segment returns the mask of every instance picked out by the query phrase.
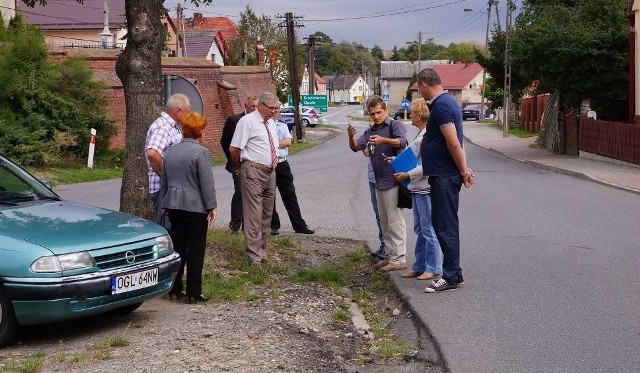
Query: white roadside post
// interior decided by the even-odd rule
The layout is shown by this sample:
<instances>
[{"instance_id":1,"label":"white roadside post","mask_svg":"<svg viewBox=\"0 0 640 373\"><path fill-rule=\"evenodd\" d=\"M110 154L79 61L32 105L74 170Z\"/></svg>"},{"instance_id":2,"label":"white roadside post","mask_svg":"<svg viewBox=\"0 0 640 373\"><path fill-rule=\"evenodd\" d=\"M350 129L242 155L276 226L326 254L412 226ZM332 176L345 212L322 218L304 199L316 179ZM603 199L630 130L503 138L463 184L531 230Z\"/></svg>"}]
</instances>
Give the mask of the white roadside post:
<instances>
[{"instance_id":1,"label":"white roadside post","mask_svg":"<svg viewBox=\"0 0 640 373\"><path fill-rule=\"evenodd\" d=\"M96 136L97 132L93 127L90 132L91 133L90 138L89 150L87 167L91 169L93 168L93 161L95 148Z\"/></svg>"}]
</instances>

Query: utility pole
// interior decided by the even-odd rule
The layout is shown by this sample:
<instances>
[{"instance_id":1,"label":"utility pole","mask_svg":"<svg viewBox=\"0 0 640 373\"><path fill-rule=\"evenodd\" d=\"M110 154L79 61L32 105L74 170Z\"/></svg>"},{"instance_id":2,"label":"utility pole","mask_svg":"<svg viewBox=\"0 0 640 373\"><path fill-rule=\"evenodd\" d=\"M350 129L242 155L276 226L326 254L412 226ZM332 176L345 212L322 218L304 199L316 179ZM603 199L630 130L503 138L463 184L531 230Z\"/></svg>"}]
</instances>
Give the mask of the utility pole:
<instances>
[{"instance_id":1,"label":"utility pole","mask_svg":"<svg viewBox=\"0 0 640 373\"><path fill-rule=\"evenodd\" d=\"M309 59L308 69L309 79L309 94L315 94L315 56L316 42L322 38L312 35L308 37L308 46L309 50L308 51L309 55L308 59Z\"/></svg>"},{"instance_id":2,"label":"utility pole","mask_svg":"<svg viewBox=\"0 0 640 373\"><path fill-rule=\"evenodd\" d=\"M509 123L510 115L511 95L510 91L511 87L511 72L510 49L509 35L511 28L512 12L515 7L513 0L507 0L507 12L505 30L505 61L504 63L505 67L504 90L504 105L503 138L509 137Z\"/></svg>"},{"instance_id":3,"label":"utility pole","mask_svg":"<svg viewBox=\"0 0 640 373\"><path fill-rule=\"evenodd\" d=\"M488 46L489 30L491 14L491 9L494 4L497 12L497 6L498 0L488 0L487 19L485 38L484 53L486 57L488 54ZM483 68L482 85L481 100L480 111L480 115L479 120L485 120L485 103L486 81L486 69Z\"/></svg>"},{"instance_id":4,"label":"utility pole","mask_svg":"<svg viewBox=\"0 0 640 373\"><path fill-rule=\"evenodd\" d=\"M423 36L422 31L419 31L418 34L418 65L417 72L418 74L421 70L421 54L422 36Z\"/></svg>"},{"instance_id":5,"label":"utility pole","mask_svg":"<svg viewBox=\"0 0 640 373\"><path fill-rule=\"evenodd\" d=\"M278 27L286 27L287 34L289 61L290 85L291 87L292 101L294 109L294 121L297 140L302 140L303 136L302 124L300 117L300 92L298 82L298 73L296 47L295 27L304 27L301 25L296 23L295 18L303 18L300 16L295 16L290 11L285 14L285 21L280 23ZM278 18L282 18L279 15Z\"/></svg>"}]
</instances>

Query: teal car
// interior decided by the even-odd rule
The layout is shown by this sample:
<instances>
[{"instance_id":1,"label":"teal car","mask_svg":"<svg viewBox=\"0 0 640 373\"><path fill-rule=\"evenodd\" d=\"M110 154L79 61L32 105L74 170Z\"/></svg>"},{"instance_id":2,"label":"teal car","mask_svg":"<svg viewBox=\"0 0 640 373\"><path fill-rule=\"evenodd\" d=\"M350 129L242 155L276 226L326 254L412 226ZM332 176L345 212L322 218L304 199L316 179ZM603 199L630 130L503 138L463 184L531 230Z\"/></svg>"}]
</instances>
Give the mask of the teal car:
<instances>
[{"instance_id":1,"label":"teal car","mask_svg":"<svg viewBox=\"0 0 640 373\"><path fill-rule=\"evenodd\" d=\"M168 292L172 287L180 262L180 257L173 249L172 241L164 228L154 223L131 215L63 200L46 185L6 158L0 156L0 347L8 344L18 335L20 326L54 322L103 313L128 313L138 308L144 301Z\"/></svg>"}]
</instances>

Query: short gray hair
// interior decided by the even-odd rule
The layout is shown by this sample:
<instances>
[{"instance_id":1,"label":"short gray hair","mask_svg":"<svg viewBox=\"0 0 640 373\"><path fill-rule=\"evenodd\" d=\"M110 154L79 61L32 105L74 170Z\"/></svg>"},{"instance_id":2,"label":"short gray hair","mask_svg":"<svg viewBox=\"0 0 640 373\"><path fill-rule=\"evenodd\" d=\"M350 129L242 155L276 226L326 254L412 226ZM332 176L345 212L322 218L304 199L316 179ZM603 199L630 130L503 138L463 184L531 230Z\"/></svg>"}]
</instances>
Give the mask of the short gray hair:
<instances>
[{"instance_id":1,"label":"short gray hair","mask_svg":"<svg viewBox=\"0 0 640 373\"><path fill-rule=\"evenodd\" d=\"M259 99L258 98L259 103L265 104L268 101L274 100L278 100L278 98L274 93L268 92L262 92L264 93L260 94Z\"/></svg>"},{"instance_id":2,"label":"short gray hair","mask_svg":"<svg viewBox=\"0 0 640 373\"><path fill-rule=\"evenodd\" d=\"M170 96L165 105L165 109L180 109L186 105L190 105L190 103L189 98L184 94L178 93L171 96Z\"/></svg>"},{"instance_id":3,"label":"short gray hair","mask_svg":"<svg viewBox=\"0 0 640 373\"><path fill-rule=\"evenodd\" d=\"M417 77L417 81L421 83L423 82L432 87L439 85L441 85L441 79L439 75L434 69L430 68L426 68L419 72L419 73Z\"/></svg>"},{"instance_id":4,"label":"short gray hair","mask_svg":"<svg viewBox=\"0 0 640 373\"><path fill-rule=\"evenodd\" d=\"M258 100L258 97L254 95L250 95L246 98L245 103L245 105L249 104L251 101L255 101Z\"/></svg>"}]
</instances>

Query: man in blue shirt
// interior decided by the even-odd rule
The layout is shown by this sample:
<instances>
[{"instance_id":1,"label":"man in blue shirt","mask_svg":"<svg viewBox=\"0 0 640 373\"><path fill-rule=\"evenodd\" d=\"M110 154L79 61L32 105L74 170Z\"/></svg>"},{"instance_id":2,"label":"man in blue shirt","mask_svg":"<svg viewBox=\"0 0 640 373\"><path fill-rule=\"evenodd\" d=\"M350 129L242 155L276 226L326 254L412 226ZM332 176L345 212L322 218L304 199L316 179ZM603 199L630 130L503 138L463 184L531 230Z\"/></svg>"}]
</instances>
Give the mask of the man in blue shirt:
<instances>
[{"instance_id":1,"label":"man in blue shirt","mask_svg":"<svg viewBox=\"0 0 640 373\"><path fill-rule=\"evenodd\" d=\"M430 293L457 289L458 284L463 282L460 260L459 222L458 217L459 193L462 185L468 188L474 184L474 175L472 171L467 165L465 152L463 146L462 111L458 102L451 96L444 91L439 74L434 70L428 67L419 73L417 82L420 95L429 102L430 114L421 146L421 156L424 174L429 176L428 180L431 188L432 210L432 223L443 253L443 274L441 279L435 280L425 288L425 292Z\"/></svg>"},{"instance_id":2,"label":"man in blue shirt","mask_svg":"<svg viewBox=\"0 0 640 373\"><path fill-rule=\"evenodd\" d=\"M292 136L289 131L288 125L281 120L280 112L275 114L277 135L279 140L278 149L278 165L276 169L276 185L279 192L295 233L308 234L315 234L314 230L309 228L302 217L293 182L294 178L292 174L290 166L287 159L288 153L288 148L292 142ZM274 200L274 207L270 226L272 235L277 235L281 226L279 216L276 210Z\"/></svg>"}]
</instances>

